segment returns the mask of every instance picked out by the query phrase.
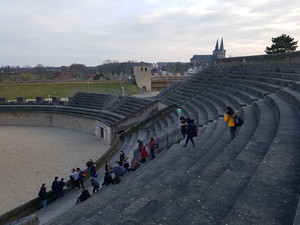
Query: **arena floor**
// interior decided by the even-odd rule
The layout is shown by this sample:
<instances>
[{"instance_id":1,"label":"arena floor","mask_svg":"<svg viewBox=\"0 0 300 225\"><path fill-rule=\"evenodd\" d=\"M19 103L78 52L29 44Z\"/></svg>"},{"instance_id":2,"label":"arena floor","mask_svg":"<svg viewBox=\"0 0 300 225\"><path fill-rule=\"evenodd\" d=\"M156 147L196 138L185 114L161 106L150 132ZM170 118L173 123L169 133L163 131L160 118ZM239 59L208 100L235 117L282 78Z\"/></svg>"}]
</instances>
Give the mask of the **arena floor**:
<instances>
[{"instance_id":1,"label":"arena floor","mask_svg":"<svg viewBox=\"0 0 300 225\"><path fill-rule=\"evenodd\" d=\"M55 176L67 180L71 173L71 169L79 167L85 169L85 164L90 158L95 160L102 156L110 146L104 140L92 135L71 130L47 127L13 126L0 126L0 168L1 172L0 187L0 197L1 201L0 210L0 215L36 197L42 184L46 182L47 191L51 189L51 184Z\"/></svg>"}]
</instances>

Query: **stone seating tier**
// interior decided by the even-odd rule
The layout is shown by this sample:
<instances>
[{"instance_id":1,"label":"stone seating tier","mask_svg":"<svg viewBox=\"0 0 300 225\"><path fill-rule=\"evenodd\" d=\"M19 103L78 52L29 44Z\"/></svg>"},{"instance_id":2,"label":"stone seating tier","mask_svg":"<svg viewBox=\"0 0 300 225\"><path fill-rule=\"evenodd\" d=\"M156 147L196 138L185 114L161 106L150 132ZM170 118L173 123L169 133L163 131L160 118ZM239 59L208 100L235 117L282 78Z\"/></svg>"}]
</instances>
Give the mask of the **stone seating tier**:
<instances>
[{"instance_id":1,"label":"stone seating tier","mask_svg":"<svg viewBox=\"0 0 300 225\"><path fill-rule=\"evenodd\" d=\"M50 105L51 106L41 105L20 105L16 106L12 105L1 105L0 107L0 111L15 111L36 112L57 113L78 116L94 119L99 120L107 124L107 125L111 125L117 122L123 118L113 115L109 113L98 111L99 110L83 109L84 108L79 109L74 107L54 106Z\"/></svg>"},{"instance_id":2,"label":"stone seating tier","mask_svg":"<svg viewBox=\"0 0 300 225\"><path fill-rule=\"evenodd\" d=\"M199 128L199 132L195 140L197 147L193 148L190 144L185 148L178 144L168 147L153 160L147 159L147 163L135 172L128 175L120 184L103 189L88 200L68 210L47 224L100 224L104 221L108 224L270 224L268 223L293 225L298 203L298 190L300 178L299 167L300 125L298 104L299 100L299 90L290 88L298 81L290 78L296 76L283 77L275 75L266 76L260 71L252 75L242 74L242 70L235 73L218 68L208 73L202 73L185 82L184 87L178 87L163 95L160 100L172 103L181 108L183 112L192 117L197 117L198 123L207 123ZM175 111L148 127L139 129L126 138L121 148L129 154L136 148L138 138L149 140L150 136L159 137L167 132L173 132L172 122L175 126L178 118ZM222 116L229 104L244 115L244 125L238 129L238 133L234 140L230 142L230 134ZM190 95L186 98L181 98L183 90L189 91L187 83L193 83L193 79L214 81L203 85L203 89ZM162 145L167 146L168 138L163 138ZM264 68L271 71L275 68ZM115 155L113 160L119 156Z\"/></svg>"},{"instance_id":3,"label":"stone seating tier","mask_svg":"<svg viewBox=\"0 0 300 225\"><path fill-rule=\"evenodd\" d=\"M197 152L183 152L178 149L171 151L174 147L168 150L162 157L158 158L155 168L143 170L143 175L138 176L135 180L137 187L128 193L127 185L129 185L129 179L123 181L124 189L118 187L118 196L123 196L122 201L112 198L117 193L111 193L113 189L108 190L104 195L104 200L101 196L101 201L97 203L100 208L109 202L116 216L113 220L115 222L123 220L128 221L137 220L136 215L145 212L144 206L148 204L158 206L152 202L156 199L149 199L144 203L142 207L138 207L135 203L141 201L145 196L145 192L151 194L148 191L159 185L160 189L171 190L167 193L163 192L160 195L162 201L159 204L162 209L166 209L167 205L161 203L166 201L176 203L183 200L182 198L186 198L195 203L191 206L198 210L191 212L188 207L177 204L171 204L171 207L178 210L183 207L185 216L188 212L193 221L202 221L207 217L204 215L210 215L210 218L216 221L220 221L222 213L224 214L224 207L218 207L217 210L218 214L216 215L210 209L209 205L206 207L202 207L210 203L210 199L213 198L217 200L220 197L218 192L220 187L223 187L222 196L227 196L227 201L231 200L231 208L226 204L226 213L233 207L235 202L229 192L225 192L225 183L229 189L228 183L227 174L223 175L224 179L219 176L214 176L216 180L223 180L223 186L219 182L213 182L210 175L201 179L201 186L203 190L199 192L199 184L196 183L194 176L185 174L187 170L196 173L202 166L203 174L207 173L211 174L210 170L203 170L211 164L209 162L213 163L215 158L221 154L225 143L228 142L225 146L229 146L228 136L224 135L226 126L223 122L221 117L219 123L212 123L207 126L204 134L197 140L201 145L202 151L198 149ZM182 214L180 217L172 214L172 217L167 217L163 218L162 214L156 213L156 223L165 220L165 222L174 222L174 216L182 223ZM93 221L98 221L100 218L96 212L95 213L91 213L89 219L85 216L81 223L86 222L86 218ZM264 106L258 106L260 112L271 120L277 120L275 116L271 117L269 113L263 112ZM116 212L129 208L131 209L125 217L120 218ZM108 210L101 218L103 220L108 219L112 221L111 215L112 211ZM188 187L189 193L188 195L181 194L180 189L186 193L186 186ZM206 193L208 187L211 191L208 195L199 195L199 193ZM232 165L228 161L219 159L218 162L225 162L228 166ZM255 128L255 120L252 118L250 125ZM242 188L245 184L245 180L239 180ZM137 221L146 223L151 221L145 221L142 217ZM214 140L219 140L219 149L215 146L217 145ZM167 170L163 170L166 172L161 173L162 170L169 166L172 166ZM210 185L203 185L204 181L212 183ZM266 102L265 105L266 109L271 109ZM248 143L248 140L244 139L245 147ZM266 121L267 118L261 118L261 122ZM177 201L178 196L185 196ZM171 173L175 169L176 176ZM277 131L272 126L270 130ZM224 171L229 171L222 167L220 168ZM207 149L214 149L211 151L207 152ZM235 142L240 143L237 138ZM200 201L195 199L201 197ZM258 134L256 136L258 137L263 136ZM243 134L237 137L242 138ZM134 198L134 201L127 201ZM262 123L261 127L266 127ZM202 202L202 204L197 204L197 202ZM250 114L255 116L256 113ZM215 184L216 188L211 185ZM150 163L146 166L150 167ZM225 158L228 155L224 154ZM171 195L175 198L170 198ZM134 179L132 176L130 179ZM181 187L178 189L175 187ZM247 114L245 115L248 119Z\"/></svg>"},{"instance_id":4,"label":"stone seating tier","mask_svg":"<svg viewBox=\"0 0 300 225\"><path fill-rule=\"evenodd\" d=\"M108 107L107 106L114 102L119 97L116 95L101 94L91 93L85 93L79 92L77 93L76 93L69 103L69 106L76 107L84 108L99 109L97 110L105 109Z\"/></svg>"}]
</instances>

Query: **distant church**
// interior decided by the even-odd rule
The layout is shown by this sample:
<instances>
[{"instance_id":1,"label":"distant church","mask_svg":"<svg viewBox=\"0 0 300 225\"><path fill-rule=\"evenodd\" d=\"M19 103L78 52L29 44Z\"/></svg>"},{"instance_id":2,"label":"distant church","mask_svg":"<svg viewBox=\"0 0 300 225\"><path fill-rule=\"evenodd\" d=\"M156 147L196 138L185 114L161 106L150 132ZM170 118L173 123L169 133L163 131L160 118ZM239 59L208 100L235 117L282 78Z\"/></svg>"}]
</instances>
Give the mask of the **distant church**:
<instances>
[{"instance_id":1,"label":"distant church","mask_svg":"<svg viewBox=\"0 0 300 225\"><path fill-rule=\"evenodd\" d=\"M204 68L208 66L214 59L221 58L225 58L226 52L225 48L224 50L223 38L222 38L220 46L220 49L219 46L218 40L217 40L215 48L212 55L195 55L190 59L190 63L194 66Z\"/></svg>"}]
</instances>

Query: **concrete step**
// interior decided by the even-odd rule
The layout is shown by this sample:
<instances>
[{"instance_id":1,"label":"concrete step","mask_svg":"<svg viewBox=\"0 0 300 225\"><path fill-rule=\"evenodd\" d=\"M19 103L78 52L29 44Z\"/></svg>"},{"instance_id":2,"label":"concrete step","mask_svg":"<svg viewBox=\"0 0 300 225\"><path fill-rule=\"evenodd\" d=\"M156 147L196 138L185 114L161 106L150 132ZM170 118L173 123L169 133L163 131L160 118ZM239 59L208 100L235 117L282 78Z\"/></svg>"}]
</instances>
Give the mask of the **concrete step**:
<instances>
[{"instance_id":1,"label":"concrete step","mask_svg":"<svg viewBox=\"0 0 300 225\"><path fill-rule=\"evenodd\" d=\"M225 220L223 224L256 224L254 223L269 224L271 220L273 224L293 224L298 201L299 173L300 164L299 163L300 154L299 150L300 142L299 138L300 134L300 128L299 112L285 100L277 95L272 94L268 97L274 107L275 112L278 110L280 117L278 130L271 146L250 182L239 198L235 205Z\"/></svg>"},{"instance_id":2,"label":"concrete step","mask_svg":"<svg viewBox=\"0 0 300 225\"><path fill-rule=\"evenodd\" d=\"M208 114L207 110L209 110L209 107L208 109L204 107L201 103L195 100L195 98L188 103L189 104L193 107L194 113L197 119L195 121L197 126L202 126L207 125L208 121Z\"/></svg>"},{"instance_id":3,"label":"concrete step","mask_svg":"<svg viewBox=\"0 0 300 225\"><path fill-rule=\"evenodd\" d=\"M224 114L224 110L223 105L219 104L219 102L216 102L211 99L208 98L202 95L198 95L195 99L196 101L200 101L202 103L200 104L205 104L209 106L206 108L211 108L211 109L217 117L211 117L213 118L208 117L209 120L213 120L218 118L219 115L223 115ZM210 116L210 114L207 115Z\"/></svg>"},{"instance_id":4,"label":"concrete step","mask_svg":"<svg viewBox=\"0 0 300 225\"><path fill-rule=\"evenodd\" d=\"M207 91L214 94L226 99L232 103L228 105L235 106L237 109L248 104L244 99L236 95L232 94L228 92L223 91L218 88L210 88L212 89L207 89Z\"/></svg>"},{"instance_id":5,"label":"concrete step","mask_svg":"<svg viewBox=\"0 0 300 225\"><path fill-rule=\"evenodd\" d=\"M300 110L300 91L293 90L289 88L284 88L280 90L279 89L279 94L285 98L288 102L294 106L299 110Z\"/></svg>"},{"instance_id":6,"label":"concrete step","mask_svg":"<svg viewBox=\"0 0 300 225\"><path fill-rule=\"evenodd\" d=\"M197 196L197 200L200 200L198 205L196 199L193 199L194 195L192 195L190 201L195 202L194 208L198 208L201 215L208 215L217 220L223 220L234 205L240 194L247 185L263 159L271 144L276 133L276 123L277 119L271 107L265 103L260 105L261 112L265 110L269 111L269 115L264 112L261 116L258 125L247 145L243 148L241 150L235 158L231 158L231 160L225 161L228 165L223 164L224 167L215 174L214 174L217 179L209 186L212 181L211 173L205 173L200 175L200 180L204 179L205 182L201 183L201 187L195 182L197 187L199 188L200 196ZM217 157L217 162L212 162L215 166L222 158L230 156L236 155L226 151L218 155L220 158ZM266 131L270 134L266 139L263 135ZM217 169L214 166L210 168ZM273 127L269 125L273 123Z\"/></svg>"}]
</instances>

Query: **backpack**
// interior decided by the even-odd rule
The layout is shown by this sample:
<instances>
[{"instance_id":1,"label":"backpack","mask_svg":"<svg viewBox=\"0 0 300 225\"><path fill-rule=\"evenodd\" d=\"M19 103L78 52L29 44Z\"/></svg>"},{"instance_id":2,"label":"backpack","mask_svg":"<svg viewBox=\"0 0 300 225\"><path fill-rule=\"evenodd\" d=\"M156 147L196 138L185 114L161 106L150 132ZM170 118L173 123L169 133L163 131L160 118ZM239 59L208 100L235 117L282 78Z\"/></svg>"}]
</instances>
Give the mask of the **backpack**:
<instances>
[{"instance_id":1,"label":"backpack","mask_svg":"<svg viewBox=\"0 0 300 225\"><path fill-rule=\"evenodd\" d=\"M234 118L235 120L235 126L238 127L243 125L244 121L241 117L241 116L237 114Z\"/></svg>"},{"instance_id":2,"label":"backpack","mask_svg":"<svg viewBox=\"0 0 300 225\"><path fill-rule=\"evenodd\" d=\"M157 141L155 141L153 146L155 150L156 148L157 150L158 146L159 146Z\"/></svg>"}]
</instances>

